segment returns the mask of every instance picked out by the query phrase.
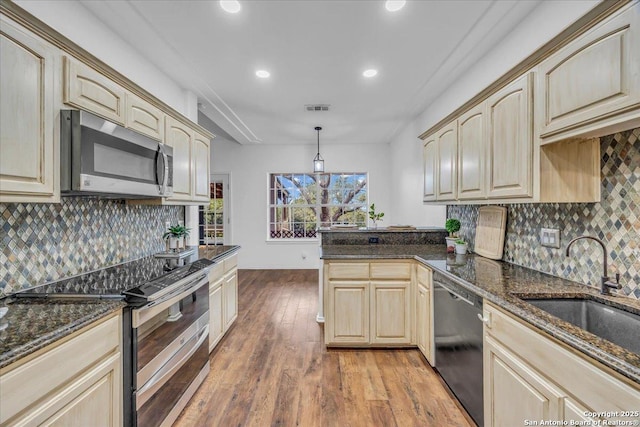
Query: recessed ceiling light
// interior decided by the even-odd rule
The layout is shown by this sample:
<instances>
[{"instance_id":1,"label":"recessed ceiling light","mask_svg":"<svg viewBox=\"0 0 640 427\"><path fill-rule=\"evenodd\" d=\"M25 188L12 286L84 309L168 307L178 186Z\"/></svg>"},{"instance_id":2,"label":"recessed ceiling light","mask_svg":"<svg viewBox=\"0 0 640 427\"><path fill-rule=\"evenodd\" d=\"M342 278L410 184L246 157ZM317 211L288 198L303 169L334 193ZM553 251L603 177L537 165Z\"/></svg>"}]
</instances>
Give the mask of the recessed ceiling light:
<instances>
[{"instance_id":1,"label":"recessed ceiling light","mask_svg":"<svg viewBox=\"0 0 640 427\"><path fill-rule=\"evenodd\" d=\"M270 73L268 71L264 70L257 70L255 74L256 74L257 77L262 78L268 78L270 77Z\"/></svg>"},{"instance_id":2,"label":"recessed ceiling light","mask_svg":"<svg viewBox=\"0 0 640 427\"><path fill-rule=\"evenodd\" d=\"M393 12L398 11L404 7L407 1L403 0L387 0L385 4L385 7L388 11Z\"/></svg>"},{"instance_id":3,"label":"recessed ceiling light","mask_svg":"<svg viewBox=\"0 0 640 427\"><path fill-rule=\"evenodd\" d=\"M361 74L365 77L370 78L376 76L378 73L379 72L375 69L367 69Z\"/></svg>"},{"instance_id":4,"label":"recessed ceiling light","mask_svg":"<svg viewBox=\"0 0 640 427\"><path fill-rule=\"evenodd\" d=\"M241 10L241 6L238 0L220 0L219 3L222 9L226 12L234 14L239 12Z\"/></svg>"}]
</instances>

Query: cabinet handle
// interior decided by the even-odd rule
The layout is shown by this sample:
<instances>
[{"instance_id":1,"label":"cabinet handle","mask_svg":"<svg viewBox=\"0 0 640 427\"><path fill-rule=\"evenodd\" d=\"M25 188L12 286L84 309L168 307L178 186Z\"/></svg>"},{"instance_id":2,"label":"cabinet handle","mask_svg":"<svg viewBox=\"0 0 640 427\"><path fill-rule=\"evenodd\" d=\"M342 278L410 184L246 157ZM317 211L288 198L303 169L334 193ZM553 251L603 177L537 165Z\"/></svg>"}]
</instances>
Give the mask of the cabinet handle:
<instances>
[{"instance_id":1,"label":"cabinet handle","mask_svg":"<svg viewBox=\"0 0 640 427\"><path fill-rule=\"evenodd\" d=\"M490 315L486 317L485 318L482 314L478 313L477 316L480 321L488 326L490 326Z\"/></svg>"}]
</instances>

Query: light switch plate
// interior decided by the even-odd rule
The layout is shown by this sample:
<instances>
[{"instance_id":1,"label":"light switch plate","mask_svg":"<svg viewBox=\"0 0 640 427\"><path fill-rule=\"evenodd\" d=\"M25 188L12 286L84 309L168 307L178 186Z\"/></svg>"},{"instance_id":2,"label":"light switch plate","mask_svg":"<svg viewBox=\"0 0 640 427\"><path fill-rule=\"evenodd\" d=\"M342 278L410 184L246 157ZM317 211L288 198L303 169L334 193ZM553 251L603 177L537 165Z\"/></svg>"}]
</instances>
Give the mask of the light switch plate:
<instances>
[{"instance_id":1,"label":"light switch plate","mask_svg":"<svg viewBox=\"0 0 640 427\"><path fill-rule=\"evenodd\" d=\"M556 248L560 248L560 229L541 228L540 237L540 241L542 246Z\"/></svg>"}]
</instances>

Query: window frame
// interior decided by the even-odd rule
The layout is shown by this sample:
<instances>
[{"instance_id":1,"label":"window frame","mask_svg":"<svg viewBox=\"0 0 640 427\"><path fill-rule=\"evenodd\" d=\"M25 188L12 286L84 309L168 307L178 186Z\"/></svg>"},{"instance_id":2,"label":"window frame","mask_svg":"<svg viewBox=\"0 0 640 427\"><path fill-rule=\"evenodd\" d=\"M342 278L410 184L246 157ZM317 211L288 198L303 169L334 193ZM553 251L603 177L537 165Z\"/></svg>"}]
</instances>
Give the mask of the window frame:
<instances>
[{"instance_id":1,"label":"window frame","mask_svg":"<svg viewBox=\"0 0 640 427\"><path fill-rule=\"evenodd\" d=\"M366 209L367 215L365 218L365 224L361 227L366 227L368 219L369 195L369 172L324 172L320 173L306 172L267 172L266 177L266 242L271 243L307 243L318 242L320 238L319 233L314 237L271 237L271 210L274 206L271 202L271 180L273 175L332 175L364 175L366 180L365 193L366 196L363 205ZM338 205L324 205L317 203L313 205L303 205L311 207L318 208L322 206L340 206ZM319 224L319 215L316 213L316 224ZM318 225L316 229L321 229Z\"/></svg>"}]
</instances>

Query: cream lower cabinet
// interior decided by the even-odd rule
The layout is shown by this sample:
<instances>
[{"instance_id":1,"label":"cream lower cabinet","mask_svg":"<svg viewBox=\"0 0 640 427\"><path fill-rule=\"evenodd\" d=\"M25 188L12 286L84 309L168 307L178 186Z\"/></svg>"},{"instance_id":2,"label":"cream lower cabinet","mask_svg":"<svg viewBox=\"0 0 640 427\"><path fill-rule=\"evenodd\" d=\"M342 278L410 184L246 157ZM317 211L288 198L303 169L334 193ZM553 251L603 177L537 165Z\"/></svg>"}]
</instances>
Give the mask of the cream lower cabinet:
<instances>
[{"instance_id":1,"label":"cream lower cabinet","mask_svg":"<svg viewBox=\"0 0 640 427\"><path fill-rule=\"evenodd\" d=\"M432 271L422 265L418 265L416 275L416 296L415 301L416 305L415 310L416 314L415 339L418 348L430 364L434 367L434 360L433 356L434 352L433 327L433 300Z\"/></svg>"},{"instance_id":2,"label":"cream lower cabinet","mask_svg":"<svg viewBox=\"0 0 640 427\"><path fill-rule=\"evenodd\" d=\"M209 336L209 351L211 352L219 342L237 318L238 313L237 266L237 253L224 259L217 261L211 269L209 273L209 281L210 285L209 294L209 310L210 315Z\"/></svg>"},{"instance_id":3,"label":"cream lower cabinet","mask_svg":"<svg viewBox=\"0 0 640 427\"><path fill-rule=\"evenodd\" d=\"M122 403L122 381L121 336L122 320L119 313L91 324L61 344L55 343L39 351L37 356L25 362L19 361L0 370L0 426L28 426L35 425L68 426L119 426L123 424Z\"/></svg>"},{"instance_id":4,"label":"cream lower cabinet","mask_svg":"<svg viewBox=\"0 0 640 427\"><path fill-rule=\"evenodd\" d=\"M325 281L325 341L327 345L358 346L408 346L413 344L413 324L414 320L412 271L414 264L410 262L378 261L365 262L356 261L352 262L327 262L323 265Z\"/></svg>"},{"instance_id":5,"label":"cream lower cabinet","mask_svg":"<svg viewBox=\"0 0 640 427\"><path fill-rule=\"evenodd\" d=\"M589 418L590 413L609 411L621 415L608 417L607 421L622 420L630 421L629 417L623 417L622 411L637 411L640 400L640 386L610 371L598 363L578 354L573 350L555 341L529 325L485 301L484 316L487 321L484 327L484 398L485 426L508 427L525 424L525 420L537 420L566 421L570 426L571 421L592 421L592 425L598 425L595 418Z\"/></svg>"},{"instance_id":6,"label":"cream lower cabinet","mask_svg":"<svg viewBox=\"0 0 640 427\"><path fill-rule=\"evenodd\" d=\"M55 119L59 119L58 106L61 54L57 49L4 16L0 15L1 24L0 39L0 63L2 68L0 74L0 203L28 202L43 203L56 203L60 200L59 177L59 138Z\"/></svg>"}]
</instances>

